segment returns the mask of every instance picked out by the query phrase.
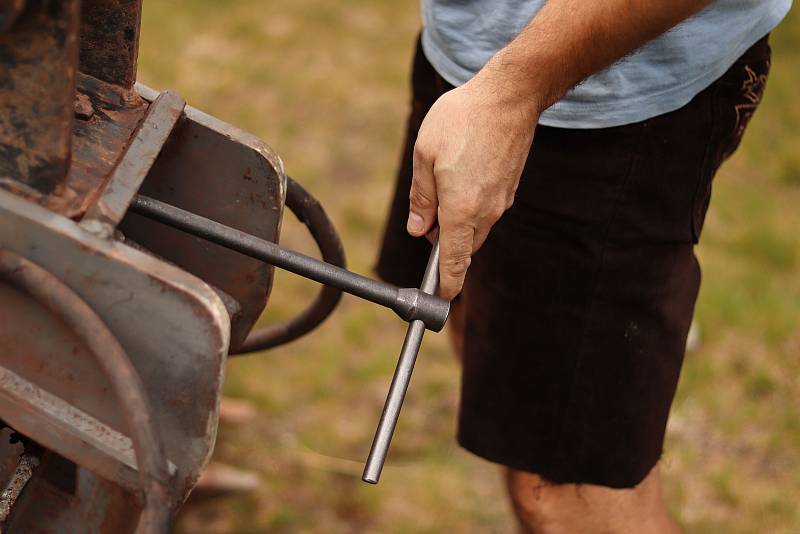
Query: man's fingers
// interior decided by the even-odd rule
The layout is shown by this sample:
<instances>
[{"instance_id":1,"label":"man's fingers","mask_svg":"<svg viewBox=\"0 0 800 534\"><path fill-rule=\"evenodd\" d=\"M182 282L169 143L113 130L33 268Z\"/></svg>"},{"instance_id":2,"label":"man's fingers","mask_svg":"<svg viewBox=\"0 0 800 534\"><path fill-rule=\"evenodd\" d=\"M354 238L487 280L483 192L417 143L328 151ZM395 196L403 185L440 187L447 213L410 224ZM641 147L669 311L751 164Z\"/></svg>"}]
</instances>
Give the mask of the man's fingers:
<instances>
[{"instance_id":1,"label":"man's fingers","mask_svg":"<svg viewBox=\"0 0 800 534\"><path fill-rule=\"evenodd\" d=\"M435 223L438 204L435 181L433 171L433 162L415 145L413 160L413 175L411 189L409 195L410 205L407 226L407 230L411 235L416 237L423 236L432 229Z\"/></svg>"},{"instance_id":2,"label":"man's fingers","mask_svg":"<svg viewBox=\"0 0 800 534\"><path fill-rule=\"evenodd\" d=\"M472 252L473 254L477 253L488 237L494 223L488 223L484 221L475 227L473 242L473 247Z\"/></svg>"},{"instance_id":3,"label":"man's fingers","mask_svg":"<svg viewBox=\"0 0 800 534\"><path fill-rule=\"evenodd\" d=\"M448 225L440 223L440 231L439 235L440 251L439 276L440 285L439 290L439 295L444 298L450 300L456 297L462 288L467 270L470 264L473 250L474 230L471 226L458 224Z\"/></svg>"}]
</instances>

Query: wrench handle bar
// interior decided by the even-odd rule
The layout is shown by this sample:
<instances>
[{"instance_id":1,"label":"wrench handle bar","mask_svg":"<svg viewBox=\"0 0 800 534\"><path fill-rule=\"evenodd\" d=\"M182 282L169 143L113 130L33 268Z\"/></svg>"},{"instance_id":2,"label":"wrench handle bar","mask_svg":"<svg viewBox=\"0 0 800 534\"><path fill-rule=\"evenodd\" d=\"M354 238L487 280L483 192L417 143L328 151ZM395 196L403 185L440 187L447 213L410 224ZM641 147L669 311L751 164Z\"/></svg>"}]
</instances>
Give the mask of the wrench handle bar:
<instances>
[{"instance_id":1,"label":"wrench handle bar","mask_svg":"<svg viewBox=\"0 0 800 534\"><path fill-rule=\"evenodd\" d=\"M372 484L377 484L386 459L391 441L411 378L416 359L420 348L425 331L425 325L420 321L412 321L409 325L383 410L369 454L362 477L363 481ZM436 291L438 284L439 245L438 238L432 250L420 289L426 293L432 294Z\"/></svg>"}]
</instances>

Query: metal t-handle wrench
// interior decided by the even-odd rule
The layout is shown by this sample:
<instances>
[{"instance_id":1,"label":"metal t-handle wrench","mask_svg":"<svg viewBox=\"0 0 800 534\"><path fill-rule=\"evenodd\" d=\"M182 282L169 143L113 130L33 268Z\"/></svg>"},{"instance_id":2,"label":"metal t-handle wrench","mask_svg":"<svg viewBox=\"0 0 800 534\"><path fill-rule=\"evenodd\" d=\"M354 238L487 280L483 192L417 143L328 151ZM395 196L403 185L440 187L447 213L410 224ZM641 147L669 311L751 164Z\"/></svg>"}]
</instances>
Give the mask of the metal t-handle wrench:
<instances>
[{"instance_id":1,"label":"metal t-handle wrench","mask_svg":"<svg viewBox=\"0 0 800 534\"><path fill-rule=\"evenodd\" d=\"M394 432L426 328L424 323L419 320L412 320L409 325L383 410L362 477L363 481L373 484L377 484L388 453L388 449ZM429 259L420 289L423 293L432 294L436 292L438 284L439 242L437 238Z\"/></svg>"},{"instance_id":2,"label":"metal t-handle wrench","mask_svg":"<svg viewBox=\"0 0 800 534\"><path fill-rule=\"evenodd\" d=\"M438 331L442 329L447 319L450 303L434 295L438 285L439 244L436 239L420 289L401 288L351 272L345 269L284 248L278 245L149 197L138 195L131 204L131 210L139 214L273 265L392 309L402 318L410 323L362 479L374 485L378 482L426 328Z\"/></svg>"}]
</instances>

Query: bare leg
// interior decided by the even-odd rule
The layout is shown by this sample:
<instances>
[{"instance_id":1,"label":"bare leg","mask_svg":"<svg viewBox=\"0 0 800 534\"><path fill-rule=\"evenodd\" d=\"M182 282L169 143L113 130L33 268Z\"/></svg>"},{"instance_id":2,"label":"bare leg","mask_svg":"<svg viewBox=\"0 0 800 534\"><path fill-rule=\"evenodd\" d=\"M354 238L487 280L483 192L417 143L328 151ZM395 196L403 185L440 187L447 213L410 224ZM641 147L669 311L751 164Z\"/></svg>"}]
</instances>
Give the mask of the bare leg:
<instances>
[{"instance_id":1,"label":"bare leg","mask_svg":"<svg viewBox=\"0 0 800 534\"><path fill-rule=\"evenodd\" d=\"M536 534L680 534L681 530L669 515L662 498L659 470L657 465L639 485L631 489L615 489L587 484L578 485L572 484L554 485L534 474L509 469L505 469L506 480L513 508L520 525L520 532Z\"/></svg>"}]
</instances>

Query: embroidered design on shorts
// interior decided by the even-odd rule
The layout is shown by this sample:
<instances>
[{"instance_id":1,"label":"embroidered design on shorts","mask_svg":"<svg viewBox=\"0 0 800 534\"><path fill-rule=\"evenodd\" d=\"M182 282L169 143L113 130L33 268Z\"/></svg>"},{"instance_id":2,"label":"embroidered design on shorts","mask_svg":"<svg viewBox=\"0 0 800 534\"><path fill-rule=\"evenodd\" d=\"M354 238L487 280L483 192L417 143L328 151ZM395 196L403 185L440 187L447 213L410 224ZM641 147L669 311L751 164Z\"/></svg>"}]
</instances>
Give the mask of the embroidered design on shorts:
<instances>
[{"instance_id":1,"label":"embroidered design on shorts","mask_svg":"<svg viewBox=\"0 0 800 534\"><path fill-rule=\"evenodd\" d=\"M745 71L747 78L743 83L741 88L743 97L745 102L736 105L735 108L737 117L735 131L737 137L741 137L748 123L759 103L763 95L769 69L769 63L767 63L764 73L758 74L748 65L745 66Z\"/></svg>"}]
</instances>

